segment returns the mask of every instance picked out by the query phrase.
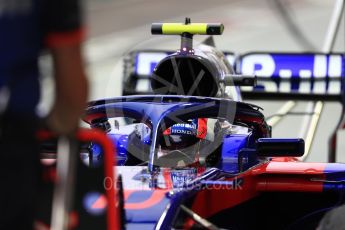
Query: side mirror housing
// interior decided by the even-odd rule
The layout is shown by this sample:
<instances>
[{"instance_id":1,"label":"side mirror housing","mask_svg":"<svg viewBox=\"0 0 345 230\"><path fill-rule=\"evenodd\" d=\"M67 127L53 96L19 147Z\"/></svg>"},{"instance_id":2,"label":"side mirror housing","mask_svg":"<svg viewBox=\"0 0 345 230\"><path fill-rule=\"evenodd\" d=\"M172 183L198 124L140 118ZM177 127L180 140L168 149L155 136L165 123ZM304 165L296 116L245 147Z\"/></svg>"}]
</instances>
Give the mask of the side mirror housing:
<instances>
[{"instance_id":1,"label":"side mirror housing","mask_svg":"<svg viewBox=\"0 0 345 230\"><path fill-rule=\"evenodd\" d=\"M257 77L254 75L243 75L231 74L227 74L229 75L225 75L223 80L226 86L234 86L232 85L239 86L251 86L255 87L257 84Z\"/></svg>"},{"instance_id":2,"label":"side mirror housing","mask_svg":"<svg viewBox=\"0 0 345 230\"><path fill-rule=\"evenodd\" d=\"M258 156L267 157L299 157L303 156L305 147L305 143L303 139L299 138L294 139L290 139L268 138L259 138L256 143L257 154Z\"/></svg>"}]
</instances>

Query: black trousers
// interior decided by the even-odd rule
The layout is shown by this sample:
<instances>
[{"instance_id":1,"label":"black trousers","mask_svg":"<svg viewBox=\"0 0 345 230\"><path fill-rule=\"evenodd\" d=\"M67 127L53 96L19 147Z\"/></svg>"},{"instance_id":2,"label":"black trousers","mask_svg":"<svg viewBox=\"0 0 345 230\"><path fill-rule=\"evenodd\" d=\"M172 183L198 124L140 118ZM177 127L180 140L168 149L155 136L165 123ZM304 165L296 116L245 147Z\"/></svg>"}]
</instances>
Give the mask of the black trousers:
<instances>
[{"instance_id":1,"label":"black trousers","mask_svg":"<svg viewBox=\"0 0 345 230\"><path fill-rule=\"evenodd\" d=\"M35 212L35 204L37 200L38 187L40 183L40 167L38 145L35 135L38 122L34 116L14 116L9 115L1 117L0 126L0 230L6 229L14 229L18 230L27 229L32 229Z\"/></svg>"}]
</instances>

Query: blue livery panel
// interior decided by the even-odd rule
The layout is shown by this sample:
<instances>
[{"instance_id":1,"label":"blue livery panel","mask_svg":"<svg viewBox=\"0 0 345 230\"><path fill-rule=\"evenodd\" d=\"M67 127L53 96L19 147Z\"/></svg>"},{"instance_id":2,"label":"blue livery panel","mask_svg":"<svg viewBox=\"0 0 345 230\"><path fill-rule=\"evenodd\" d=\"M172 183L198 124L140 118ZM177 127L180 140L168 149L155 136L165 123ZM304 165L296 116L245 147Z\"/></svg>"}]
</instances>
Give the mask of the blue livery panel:
<instances>
[{"instance_id":1,"label":"blue livery panel","mask_svg":"<svg viewBox=\"0 0 345 230\"><path fill-rule=\"evenodd\" d=\"M322 53L250 53L237 56L234 53L224 53L229 62L234 68L237 74L256 75L258 79L256 87L241 87L242 92L288 93L301 94L340 95L344 89L345 63L345 54L341 53L324 54ZM133 74L137 76L142 81L146 81L138 84L136 90L139 92L151 92L149 79L156 65L164 58L173 52L166 51L138 51L135 55Z\"/></svg>"},{"instance_id":2,"label":"blue livery panel","mask_svg":"<svg viewBox=\"0 0 345 230\"><path fill-rule=\"evenodd\" d=\"M343 86L341 82L345 74L345 63L344 54L333 54L289 53L274 53L270 54L266 53L254 53L241 56L237 62L236 69L238 73L247 74L253 74L258 76L258 83L254 90L269 92L294 93L312 93L337 95L341 94ZM242 91L252 91L254 87L241 87Z\"/></svg>"}]
</instances>

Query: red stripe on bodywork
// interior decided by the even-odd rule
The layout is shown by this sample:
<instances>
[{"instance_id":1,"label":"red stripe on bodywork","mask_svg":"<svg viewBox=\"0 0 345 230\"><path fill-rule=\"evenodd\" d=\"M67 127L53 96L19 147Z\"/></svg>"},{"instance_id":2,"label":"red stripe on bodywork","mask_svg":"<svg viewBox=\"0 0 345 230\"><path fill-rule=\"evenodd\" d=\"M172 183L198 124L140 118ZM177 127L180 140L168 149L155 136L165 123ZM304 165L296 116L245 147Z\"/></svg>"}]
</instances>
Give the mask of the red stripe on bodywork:
<instances>
[{"instance_id":1,"label":"red stripe on bodywork","mask_svg":"<svg viewBox=\"0 0 345 230\"><path fill-rule=\"evenodd\" d=\"M149 208L161 202L164 198L167 191L165 190L156 190L154 191L153 191L149 199L146 200L142 202L135 203L131 203L125 202L125 209L133 209L131 210L145 209ZM136 191L126 191L124 192L125 196L125 201L127 200L130 194ZM129 195L127 194L125 194L129 192L130 193Z\"/></svg>"},{"instance_id":2,"label":"red stripe on bodywork","mask_svg":"<svg viewBox=\"0 0 345 230\"><path fill-rule=\"evenodd\" d=\"M262 167L253 169L251 173L257 174L261 174L265 173L272 174L323 174L325 169L326 165L325 163L320 163L298 162L277 162L271 161L266 167Z\"/></svg>"},{"instance_id":3,"label":"red stripe on bodywork","mask_svg":"<svg viewBox=\"0 0 345 230\"><path fill-rule=\"evenodd\" d=\"M255 175L251 174L251 171L247 171L242 174L238 177L232 178L228 182L233 181L235 185L238 181L243 181L240 187L234 186L232 188L216 187L208 187L201 191L197 194L194 201L192 205L192 210L199 214L201 216L205 218L209 217L225 209L228 209L253 198L259 194L255 189L256 183L256 179ZM257 168L266 167L266 163L261 165Z\"/></svg>"},{"instance_id":4,"label":"red stripe on bodywork","mask_svg":"<svg viewBox=\"0 0 345 230\"><path fill-rule=\"evenodd\" d=\"M271 191L317 192L323 192L323 183L322 181L325 177L324 172L326 164L322 163L288 162L278 162L267 162L259 166L252 170L247 171L241 174L236 178L231 179L235 184L237 180L244 180L240 187L226 188L222 188L208 187L201 191L196 195L191 209L203 217L207 218L223 210L228 209L247 201L264 192Z\"/></svg>"},{"instance_id":5,"label":"red stripe on bodywork","mask_svg":"<svg viewBox=\"0 0 345 230\"><path fill-rule=\"evenodd\" d=\"M313 181L311 177L298 177L294 176L286 178L279 177L275 176L277 177L263 178L259 179L256 184L256 190L259 191L264 191L269 192L267 191L286 192L322 192L323 190L323 182L321 181ZM321 178L316 178L319 179L324 179L323 177Z\"/></svg>"},{"instance_id":6,"label":"red stripe on bodywork","mask_svg":"<svg viewBox=\"0 0 345 230\"><path fill-rule=\"evenodd\" d=\"M298 158L294 157L274 157L270 159L272 160L270 161L279 162L300 162Z\"/></svg>"},{"instance_id":7,"label":"red stripe on bodywork","mask_svg":"<svg viewBox=\"0 0 345 230\"><path fill-rule=\"evenodd\" d=\"M135 190L125 190L124 193L124 201L127 201L128 197L133 193L137 191Z\"/></svg>"},{"instance_id":8,"label":"red stripe on bodywork","mask_svg":"<svg viewBox=\"0 0 345 230\"><path fill-rule=\"evenodd\" d=\"M244 186L243 189L234 190L222 189L207 189L200 192L197 195L192 206L192 210L199 214L201 216L206 218L215 214L223 210L233 207L237 205L253 198L258 194L255 190L250 188L252 186ZM248 181L244 183L252 183Z\"/></svg>"},{"instance_id":9,"label":"red stripe on bodywork","mask_svg":"<svg viewBox=\"0 0 345 230\"><path fill-rule=\"evenodd\" d=\"M257 182L256 180L257 188L256 186L257 191L283 191L306 192L323 192L323 181L312 180L315 179L324 179L325 177L324 173L326 165L327 164L323 163L295 162L297 161L289 162L271 161L264 167L252 170L252 173L259 176Z\"/></svg>"}]
</instances>

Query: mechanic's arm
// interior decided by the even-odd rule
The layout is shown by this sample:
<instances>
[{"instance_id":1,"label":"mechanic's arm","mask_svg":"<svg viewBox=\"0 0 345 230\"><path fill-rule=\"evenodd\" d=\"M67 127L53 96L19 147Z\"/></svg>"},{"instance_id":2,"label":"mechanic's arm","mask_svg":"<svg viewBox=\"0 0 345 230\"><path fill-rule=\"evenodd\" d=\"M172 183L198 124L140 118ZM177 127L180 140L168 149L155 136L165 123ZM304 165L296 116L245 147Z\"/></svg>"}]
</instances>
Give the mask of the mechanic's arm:
<instances>
[{"instance_id":1,"label":"mechanic's arm","mask_svg":"<svg viewBox=\"0 0 345 230\"><path fill-rule=\"evenodd\" d=\"M87 98L88 86L86 76L85 77L83 62L81 54L81 44L70 44L72 45L61 46L51 49L54 65L55 87L55 103L47 119L48 125L51 129L59 134L69 134L76 130L78 126L80 117L82 114L85 108Z\"/></svg>"},{"instance_id":2,"label":"mechanic's arm","mask_svg":"<svg viewBox=\"0 0 345 230\"><path fill-rule=\"evenodd\" d=\"M81 9L81 0L51 0L47 1L43 1L44 10L42 15L44 24L43 28L45 32L44 39L44 44L52 53L54 67L55 87L55 101L52 110L47 118L47 122L50 129L60 134L70 134L78 128L79 119L83 112L86 104L88 88L86 76L85 76L81 50L81 45L84 40L84 28Z\"/></svg>"}]
</instances>

